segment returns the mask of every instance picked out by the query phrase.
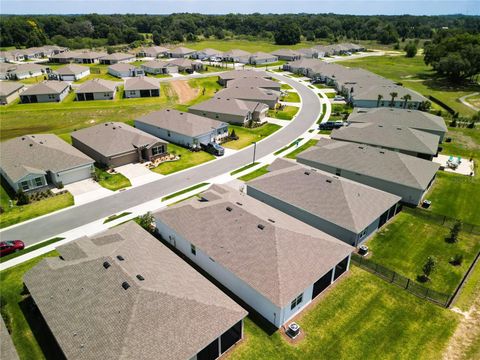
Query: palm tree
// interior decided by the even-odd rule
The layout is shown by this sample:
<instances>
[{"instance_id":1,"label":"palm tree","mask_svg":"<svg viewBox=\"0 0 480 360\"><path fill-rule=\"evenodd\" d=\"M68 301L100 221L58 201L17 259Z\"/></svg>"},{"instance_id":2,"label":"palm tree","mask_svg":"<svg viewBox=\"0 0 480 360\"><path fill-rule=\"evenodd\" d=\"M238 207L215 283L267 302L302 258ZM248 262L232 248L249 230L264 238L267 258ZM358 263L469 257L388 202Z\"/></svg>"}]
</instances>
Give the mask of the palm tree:
<instances>
[{"instance_id":1,"label":"palm tree","mask_svg":"<svg viewBox=\"0 0 480 360\"><path fill-rule=\"evenodd\" d=\"M391 101L390 106L393 107L394 107L394 100L398 95L398 93L396 92L392 92L389 94L391 97Z\"/></svg>"},{"instance_id":2,"label":"palm tree","mask_svg":"<svg viewBox=\"0 0 480 360\"><path fill-rule=\"evenodd\" d=\"M380 101L383 99L383 95L379 94L377 100L377 107L381 106L380 105Z\"/></svg>"},{"instance_id":3,"label":"palm tree","mask_svg":"<svg viewBox=\"0 0 480 360\"><path fill-rule=\"evenodd\" d=\"M404 101L404 109L406 109L408 101L411 100L411 95L409 94L404 95L401 99L405 100Z\"/></svg>"}]
</instances>

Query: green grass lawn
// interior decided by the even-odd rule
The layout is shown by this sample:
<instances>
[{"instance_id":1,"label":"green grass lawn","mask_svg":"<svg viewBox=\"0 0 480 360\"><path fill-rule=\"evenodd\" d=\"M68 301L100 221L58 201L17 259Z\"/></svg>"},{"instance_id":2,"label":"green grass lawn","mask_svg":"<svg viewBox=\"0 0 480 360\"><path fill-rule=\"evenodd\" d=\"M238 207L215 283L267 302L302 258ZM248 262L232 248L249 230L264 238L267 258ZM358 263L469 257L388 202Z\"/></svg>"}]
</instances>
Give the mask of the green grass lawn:
<instances>
[{"instance_id":1,"label":"green grass lawn","mask_svg":"<svg viewBox=\"0 0 480 360\"><path fill-rule=\"evenodd\" d=\"M230 141L221 145L225 147L238 150L250 145L254 142L257 142L270 135L281 128L281 126L275 124L271 124L267 123L259 127L253 128L246 128L241 126L229 125L229 132L231 132L234 128L236 135L240 138L237 140Z\"/></svg>"},{"instance_id":2,"label":"green grass lawn","mask_svg":"<svg viewBox=\"0 0 480 360\"><path fill-rule=\"evenodd\" d=\"M291 159L295 159L297 155L309 148L317 144L318 140L310 139L312 140L309 140L304 144L300 146L293 151L286 155L285 157Z\"/></svg>"},{"instance_id":3,"label":"green grass lawn","mask_svg":"<svg viewBox=\"0 0 480 360\"><path fill-rule=\"evenodd\" d=\"M294 106L286 106L281 110L269 110L268 113L268 117L270 117L282 120L292 120L294 116L295 116L299 109L298 107Z\"/></svg>"},{"instance_id":4,"label":"green grass lawn","mask_svg":"<svg viewBox=\"0 0 480 360\"><path fill-rule=\"evenodd\" d=\"M269 172L268 170L267 170L270 165L268 164L253 171L249 173L238 178L239 180L247 182L263 175Z\"/></svg>"},{"instance_id":5,"label":"green grass lawn","mask_svg":"<svg viewBox=\"0 0 480 360\"><path fill-rule=\"evenodd\" d=\"M112 215L108 217L104 220L104 224L115 220L120 218L131 214L131 212L123 212L119 214Z\"/></svg>"},{"instance_id":6,"label":"green grass lawn","mask_svg":"<svg viewBox=\"0 0 480 360\"><path fill-rule=\"evenodd\" d=\"M188 83L192 88L199 89L199 95L193 100L184 105L191 106L209 99L213 97L216 92L222 89L222 86L218 82L218 76L212 76L210 77L190 79Z\"/></svg>"},{"instance_id":7,"label":"green grass lawn","mask_svg":"<svg viewBox=\"0 0 480 360\"><path fill-rule=\"evenodd\" d=\"M480 85L468 84L454 84L450 81L436 77L435 73L432 68L424 64L423 60L423 56L417 56L413 58L407 58L403 56L390 56L376 56L338 62L339 64L351 67L359 67L373 72L397 82L401 82L404 86L416 91L424 95L431 95L439 99L461 114L468 116L472 115L475 111L462 104L458 99L465 95L480 91Z\"/></svg>"},{"instance_id":8,"label":"green grass lawn","mask_svg":"<svg viewBox=\"0 0 480 360\"><path fill-rule=\"evenodd\" d=\"M431 280L425 283L424 286L450 295L455 290L472 261L480 249L480 236L464 233L460 234L458 243L452 244L445 241L450 233L450 229L424 218L417 217L406 210L397 215L393 221L381 229L368 243L372 255L371 260L387 267L413 280L422 273L422 268L428 256L435 256L438 261L437 268L431 276ZM449 263L450 259L457 254L461 254L465 257L461 266L454 266Z\"/></svg>"},{"instance_id":9,"label":"green grass lawn","mask_svg":"<svg viewBox=\"0 0 480 360\"><path fill-rule=\"evenodd\" d=\"M66 238L60 237L56 237L45 241L43 241L41 243L30 246L24 249L0 258L0 263L2 263L10 260L19 256L21 256L36 250L38 249L65 239Z\"/></svg>"},{"instance_id":10,"label":"green grass lawn","mask_svg":"<svg viewBox=\"0 0 480 360\"><path fill-rule=\"evenodd\" d=\"M190 187L174 193L166 196L161 199L163 201L165 201L176 197L194 190L205 186L209 184L210 183L200 183ZM195 196L194 194L192 197ZM185 200L180 200L183 201Z\"/></svg>"},{"instance_id":11,"label":"green grass lawn","mask_svg":"<svg viewBox=\"0 0 480 360\"><path fill-rule=\"evenodd\" d=\"M324 94L328 97L326 98L333 99L336 95L336 93L332 92L327 92Z\"/></svg>"},{"instance_id":12,"label":"green grass lawn","mask_svg":"<svg viewBox=\"0 0 480 360\"><path fill-rule=\"evenodd\" d=\"M288 61L282 60L278 60L280 61L265 64L261 64L253 65L247 64L246 67L264 68L266 68L279 67L283 65Z\"/></svg>"},{"instance_id":13,"label":"green grass lawn","mask_svg":"<svg viewBox=\"0 0 480 360\"><path fill-rule=\"evenodd\" d=\"M259 164L258 162L254 162L244 166L231 172L230 175L234 175L238 173L242 172L254 166Z\"/></svg>"},{"instance_id":14,"label":"green grass lawn","mask_svg":"<svg viewBox=\"0 0 480 360\"><path fill-rule=\"evenodd\" d=\"M300 102L300 96L295 92L288 92L286 95L281 98L281 101L288 102Z\"/></svg>"},{"instance_id":15,"label":"green grass lawn","mask_svg":"<svg viewBox=\"0 0 480 360\"><path fill-rule=\"evenodd\" d=\"M445 155L461 156L468 159L468 158L472 157L480 161L480 128L473 129L465 128L455 128L449 127L448 132L446 136L452 138L452 141L450 143L444 142L440 145L443 149L441 153Z\"/></svg>"},{"instance_id":16,"label":"green grass lawn","mask_svg":"<svg viewBox=\"0 0 480 360\"><path fill-rule=\"evenodd\" d=\"M175 172L189 168L206 162L215 159L213 155L203 151L193 152L183 147L170 143L168 146L169 153L176 154L182 157L176 161L166 162L162 163L152 170L153 171L163 175L167 175Z\"/></svg>"},{"instance_id":17,"label":"green grass lawn","mask_svg":"<svg viewBox=\"0 0 480 360\"><path fill-rule=\"evenodd\" d=\"M480 96L478 93L477 95L471 96L467 98L466 97L466 101L472 105L480 108Z\"/></svg>"},{"instance_id":18,"label":"green grass lawn","mask_svg":"<svg viewBox=\"0 0 480 360\"><path fill-rule=\"evenodd\" d=\"M98 177L98 181L99 185L103 186L103 187L113 191L119 190L124 188L132 186L130 180L123 175L119 173L111 174L104 170L96 167L95 170L96 176Z\"/></svg>"},{"instance_id":19,"label":"green grass lawn","mask_svg":"<svg viewBox=\"0 0 480 360\"><path fill-rule=\"evenodd\" d=\"M296 320L305 334L304 338L294 345L288 343L280 334L280 330L271 335L267 334L248 317L245 322L245 340L236 347L228 358L233 360L274 359L301 359L310 360L333 359L439 359L458 322L459 315L418 298L399 288L387 283L374 275L353 266L350 276L343 279L314 306L306 310L303 316Z\"/></svg>"},{"instance_id":20,"label":"green grass lawn","mask_svg":"<svg viewBox=\"0 0 480 360\"><path fill-rule=\"evenodd\" d=\"M290 90L294 88L292 87L288 84L281 84L281 90Z\"/></svg>"},{"instance_id":21,"label":"green grass lawn","mask_svg":"<svg viewBox=\"0 0 480 360\"><path fill-rule=\"evenodd\" d=\"M480 294L480 266L477 265L473 270L456 301L453 305L459 308L464 311L468 311L473 302Z\"/></svg>"},{"instance_id":22,"label":"green grass lawn","mask_svg":"<svg viewBox=\"0 0 480 360\"><path fill-rule=\"evenodd\" d=\"M239 49L253 53L258 51L269 52L283 48L298 49L307 47L311 47L316 43L310 42L301 42L297 44L287 46L277 45L272 42L261 40L257 40L253 41L236 39L231 40L225 39L220 40L216 39L210 39L194 42L187 42L181 45L196 50L200 50L206 48L212 48L224 52L233 49Z\"/></svg>"}]
</instances>

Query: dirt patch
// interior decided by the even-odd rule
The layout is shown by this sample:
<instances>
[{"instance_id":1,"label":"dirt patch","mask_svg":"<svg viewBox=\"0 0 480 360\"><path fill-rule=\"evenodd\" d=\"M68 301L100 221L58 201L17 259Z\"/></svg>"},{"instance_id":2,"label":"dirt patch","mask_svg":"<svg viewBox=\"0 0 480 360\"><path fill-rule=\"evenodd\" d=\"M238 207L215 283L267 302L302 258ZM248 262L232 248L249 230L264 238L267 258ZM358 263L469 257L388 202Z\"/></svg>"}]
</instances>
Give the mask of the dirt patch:
<instances>
[{"instance_id":1,"label":"dirt patch","mask_svg":"<svg viewBox=\"0 0 480 360\"><path fill-rule=\"evenodd\" d=\"M173 89L177 95L178 97L178 103L183 104L187 103L192 100L196 98L198 95L199 90L191 87L188 83L188 81L182 80L175 80L170 82L170 84Z\"/></svg>"}]
</instances>

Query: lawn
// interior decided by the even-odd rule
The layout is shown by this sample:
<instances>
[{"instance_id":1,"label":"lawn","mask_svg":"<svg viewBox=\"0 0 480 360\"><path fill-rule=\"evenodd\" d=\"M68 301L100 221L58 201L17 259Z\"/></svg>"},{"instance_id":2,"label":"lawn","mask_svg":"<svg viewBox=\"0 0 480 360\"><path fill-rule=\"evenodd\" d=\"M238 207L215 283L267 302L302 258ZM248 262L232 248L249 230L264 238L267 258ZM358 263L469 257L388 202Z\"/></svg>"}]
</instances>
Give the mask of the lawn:
<instances>
[{"instance_id":1,"label":"lawn","mask_svg":"<svg viewBox=\"0 0 480 360\"><path fill-rule=\"evenodd\" d=\"M12 259L26 254L36 250L43 247L47 246L65 239L66 238L60 237L56 237L51 239L50 239L34 245L28 247L24 249L0 258L0 263L2 263L8 261Z\"/></svg>"},{"instance_id":2,"label":"lawn","mask_svg":"<svg viewBox=\"0 0 480 360\"><path fill-rule=\"evenodd\" d=\"M464 311L468 311L473 302L476 298L480 296L480 266L477 265L473 270L456 301L453 305L459 308Z\"/></svg>"},{"instance_id":3,"label":"lawn","mask_svg":"<svg viewBox=\"0 0 480 360\"><path fill-rule=\"evenodd\" d=\"M478 161L480 161L480 129L459 128L455 128L449 127L448 132L446 136L452 138L452 141L450 143L444 142L440 145L443 149L441 154L447 155L460 156L466 158L474 157Z\"/></svg>"},{"instance_id":4,"label":"lawn","mask_svg":"<svg viewBox=\"0 0 480 360\"><path fill-rule=\"evenodd\" d=\"M166 196L161 199L163 201L165 201L171 199L189 192L194 190L205 186L209 184L210 183L200 183L190 187L174 193Z\"/></svg>"},{"instance_id":5,"label":"lawn","mask_svg":"<svg viewBox=\"0 0 480 360\"><path fill-rule=\"evenodd\" d=\"M300 102L300 96L295 92L286 92L288 93L284 96L282 96L281 101L288 102Z\"/></svg>"},{"instance_id":6,"label":"lawn","mask_svg":"<svg viewBox=\"0 0 480 360\"><path fill-rule=\"evenodd\" d=\"M279 67L284 65L287 61L283 60L278 60L280 61L270 63L253 65L247 64L246 67L264 68Z\"/></svg>"},{"instance_id":7,"label":"lawn","mask_svg":"<svg viewBox=\"0 0 480 360\"><path fill-rule=\"evenodd\" d=\"M423 62L423 56L417 56L413 58L407 58L403 56L388 56L382 56L366 57L358 59L338 62L339 64L351 67L359 67L373 72L397 82L401 82L405 86L426 96L431 95L439 99L458 112L462 115L469 116L473 115L475 111L462 104L458 99L463 96L480 91L480 85L468 84L463 84L455 85L450 81L443 79L437 78L434 71Z\"/></svg>"},{"instance_id":8,"label":"lawn","mask_svg":"<svg viewBox=\"0 0 480 360\"><path fill-rule=\"evenodd\" d=\"M230 175L234 175L238 173L242 172L250 168L259 164L258 162L254 162L244 166L231 172Z\"/></svg>"},{"instance_id":9,"label":"lawn","mask_svg":"<svg viewBox=\"0 0 480 360\"><path fill-rule=\"evenodd\" d=\"M295 345L291 345L280 334L280 330L271 335L267 334L248 317L245 322L245 339L232 353L229 359L234 360L267 359L304 359L308 360L339 359L439 359L458 322L459 315L418 298L399 288L390 284L363 270L353 267L349 276L343 279L321 299L315 306L308 309L297 321L306 336Z\"/></svg>"},{"instance_id":10,"label":"lawn","mask_svg":"<svg viewBox=\"0 0 480 360\"><path fill-rule=\"evenodd\" d=\"M118 219L131 214L131 212L123 212L119 214L112 215L108 217L104 220L104 224Z\"/></svg>"},{"instance_id":11,"label":"lawn","mask_svg":"<svg viewBox=\"0 0 480 360\"><path fill-rule=\"evenodd\" d=\"M209 99L213 97L216 92L222 89L222 86L218 82L218 76L213 76L211 77L189 79L188 83L191 87L195 89L199 89L199 95L195 99L191 101L186 104L187 106L191 106Z\"/></svg>"},{"instance_id":12,"label":"lawn","mask_svg":"<svg viewBox=\"0 0 480 360\"><path fill-rule=\"evenodd\" d=\"M277 155L286 150L289 149L294 146L298 145L298 143L304 138L298 138L298 139L286 146L274 152L274 155ZM310 130L309 131L310 133Z\"/></svg>"},{"instance_id":13,"label":"lawn","mask_svg":"<svg viewBox=\"0 0 480 360\"><path fill-rule=\"evenodd\" d=\"M407 209L396 216L394 220L383 228L369 240L368 245L372 254L371 260L387 267L413 280L422 273L422 268L428 256L435 256L438 261L437 267L431 276L431 280L423 285L440 292L451 294L458 285L480 248L480 235L474 235L461 232L458 243L452 244L445 241L451 232L449 228L438 224L423 217L418 217L411 213ZM464 260L461 266L454 266L449 263L450 259L457 254L464 255Z\"/></svg>"},{"instance_id":14,"label":"lawn","mask_svg":"<svg viewBox=\"0 0 480 360\"><path fill-rule=\"evenodd\" d=\"M180 160L167 162L162 163L152 170L157 173L164 175L166 175L189 168L206 162L215 159L213 155L203 151L193 152L183 147L170 143L168 146L169 153L176 154L180 156Z\"/></svg>"},{"instance_id":15,"label":"lawn","mask_svg":"<svg viewBox=\"0 0 480 360\"><path fill-rule=\"evenodd\" d=\"M238 178L239 180L247 182L263 175L269 172L268 170L267 170L270 165L268 164L253 171L249 173Z\"/></svg>"},{"instance_id":16,"label":"lawn","mask_svg":"<svg viewBox=\"0 0 480 360\"><path fill-rule=\"evenodd\" d=\"M114 191L122 189L128 187L132 186L128 178L123 175L119 173L112 174L102 169L95 167L95 172L98 179L98 183L103 187L110 190Z\"/></svg>"},{"instance_id":17,"label":"lawn","mask_svg":"<svg viewBox=\"0 0 480 360\"><path fill-rule=\"evenodd\" d=\"M225 39L220 40L215 39L193 42L187 42L181 45L196 50L200 50L206 48L212 48L224 52L233 49L238 49L250 52L271 52L278 49L284 48L297 49L311 47L316 44L312 42L301 42L294 45L285 46L283 45L277 45L272 42L261 40L257 40L253 41L236 39L231 40Z\"/></svg>"},{"instance_id":18,"label":"lawn","mask_svg":"<svg viewBox=\"0 0 480 360\"><path fill-rule=\"evenodd\" d=\"M250 145L254 142L257 142L270 135L281 128L281 126L275 124L271 124L267 123L259 127L253 128L246 128L241 126L229 125L229 132L234 130L239 139L235 140L222 144L224 147L233 149L238 150Z\"/></svg>"},{"instance_id":19,"label":"lawn","mask_svg":"<svg viewBox=\"0 0 480 360\"><path fill-rule=\"evenodd\" d=\"M15 205L10 208L9 203L10 197L2 185L1 188L0 195L1 199L1 205L4 210L0 217L0 228L4 228L30 219L56 211L73 205L74 201L73 197L69 192L59 195L32 202L26 205L19 206Z\"/></svg>"},{"instance_id":20,"label":"lawn","mask_svg":"<svg viewBox=\"0 0 480 360\"><path fill-rule=\"evenodd\" d=\"M480 108L480 95L479 94L466 98L466 101L472 105Z\"/></svg>"},{"instance_id":21,"label":"lawn","mask_svg":"<svg viewBox=\"0 0 480 360\"><path fill-rule=\"evenodd\" d=\"M281 90L290 90L294 88L288 84L281 84Z\"/></svg>"},{"instance_id":22,"label":"lawn","mask_svg":"<svg viewBox=\"0 0 480 360\"><path fill-rule=\"evenodd\" d=\"M13 342L21 359L44 359L49 355L49 358L55 358L54 354L49 354L43 352L47 347L40 347L39 343L44 344L46 339L43 332L39 331L38 322L36 317L32 316L27 305L23 300L25 299L23 281L23 275L45 257L51 257L60 255L55 250L44 255L40 256L4 271L0 272L1 313L7 327L11 332ZM34 323L36 331L32 332L30 321Z\"/></svg>"},{"instance_id":23,"label":"lawn","mask_svg":"<svg viewBox=\"0 0 480 360\"><path fill-rule=\"evenodd\" d=\"M294 116L295 116L299 109L298 107L294 106L286 106L281 110L269 110L268 113L268 117L274 118L282 120L292 120Z\"/></svg>"},{"instance_id":24,"label":"lawn","mask_svg":"<svg viewBox=\"0 0 480 360\"><path fill-rule=\"evenodd\" d=\"M293 151L286 155L285 157L291 159L295 159L297 155L309 148L317 144L318 140L310 139L312 140L309 140L304 144L300 146Z\"/></svg>"}]
</instances>

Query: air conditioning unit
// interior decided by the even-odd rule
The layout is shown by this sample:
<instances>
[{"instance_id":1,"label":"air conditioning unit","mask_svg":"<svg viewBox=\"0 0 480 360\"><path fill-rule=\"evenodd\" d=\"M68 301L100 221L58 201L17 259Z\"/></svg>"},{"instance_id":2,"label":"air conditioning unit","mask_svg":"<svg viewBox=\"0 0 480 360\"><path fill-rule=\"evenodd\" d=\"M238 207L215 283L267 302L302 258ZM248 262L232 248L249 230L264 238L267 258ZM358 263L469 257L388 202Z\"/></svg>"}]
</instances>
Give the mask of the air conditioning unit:
<instances>
[{"instance_id":1,"label":"air conditioning unit","mask_svg":"<svg viewBox=\"0 0 480 360\"><path fill-rule=\"evenodd\" d=\"M291 338L294 339L300 334L300 327L297 323L293 322L287 326L286 334Z\"/></svg>"},{"instance_id":2,"label":"air conditioning unit","mask_svg":"<svg viewBox=\"0 0 480 360\"><path fill-rule=\"evenodd\" d=\"M362 256L366 256L367 255L369 250L367 245L362 245L359 247L358 254Z\"/></svg>"}]
</instances>

